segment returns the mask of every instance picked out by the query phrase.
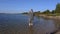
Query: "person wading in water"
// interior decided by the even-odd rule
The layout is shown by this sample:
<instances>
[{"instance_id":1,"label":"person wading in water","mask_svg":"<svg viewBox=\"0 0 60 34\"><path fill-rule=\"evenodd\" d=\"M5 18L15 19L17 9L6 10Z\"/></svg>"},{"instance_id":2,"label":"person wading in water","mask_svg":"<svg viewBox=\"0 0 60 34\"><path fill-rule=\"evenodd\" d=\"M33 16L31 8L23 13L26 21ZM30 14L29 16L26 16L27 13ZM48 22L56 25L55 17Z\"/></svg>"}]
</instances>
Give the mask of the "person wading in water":
<instances>
[{"instance_id":1,"label":"person wading in water","mask_svg":"<svg viewBox=\"0 0 60 34\"><path fill-rule=\"evenodd\" d=\"M29 12L30 19L29 20L29 26L32 26L33 25L34 15L33 10L32 8Z\"/></svg>"}]
</instances>

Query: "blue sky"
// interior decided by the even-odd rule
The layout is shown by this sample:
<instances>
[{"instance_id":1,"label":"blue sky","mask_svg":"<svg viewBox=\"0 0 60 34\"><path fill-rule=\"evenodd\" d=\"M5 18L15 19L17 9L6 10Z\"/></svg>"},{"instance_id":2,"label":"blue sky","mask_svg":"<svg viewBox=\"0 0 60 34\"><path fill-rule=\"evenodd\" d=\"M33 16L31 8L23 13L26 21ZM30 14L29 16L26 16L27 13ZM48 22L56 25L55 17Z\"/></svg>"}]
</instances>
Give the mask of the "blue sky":
<instances>
[{"instance_id":1,"label":"blue sky","mask_svg":"<svg viewBox=\"0 0 60 34\"><path fill-rule=\"evenodd\" d=\"M16 13L27 12L31 9L33 9L35 11L40 11L38 10L43 11L49 9L50 10L54 10L56 8L56 4L59 3L60 3L60 0L0 0L0 13Z\"/></svg>"}]
</instances>

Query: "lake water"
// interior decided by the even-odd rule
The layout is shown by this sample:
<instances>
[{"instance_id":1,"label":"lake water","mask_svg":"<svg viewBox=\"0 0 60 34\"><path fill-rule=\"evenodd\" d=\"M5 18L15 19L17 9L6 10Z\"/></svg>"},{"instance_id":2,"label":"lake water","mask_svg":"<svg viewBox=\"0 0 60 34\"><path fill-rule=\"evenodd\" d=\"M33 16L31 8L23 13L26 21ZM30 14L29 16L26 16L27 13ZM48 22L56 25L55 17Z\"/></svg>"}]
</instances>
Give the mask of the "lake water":
<instances>
[{"instance_id":1,"label":"lake water","mask_svg":"<svg viewBox=\"0 0 60 34\"><path fill-rule=\"evenodd\" d=\"M44 34L52 32L56 30L56 27L54 23L54 20L49 19L45 19L41 17L34 17L33 26L29 26L28 24L29 22L29 17L25 15L19 14L1 14L0 17L0 34Z\"/></svg>"}]
</instances>

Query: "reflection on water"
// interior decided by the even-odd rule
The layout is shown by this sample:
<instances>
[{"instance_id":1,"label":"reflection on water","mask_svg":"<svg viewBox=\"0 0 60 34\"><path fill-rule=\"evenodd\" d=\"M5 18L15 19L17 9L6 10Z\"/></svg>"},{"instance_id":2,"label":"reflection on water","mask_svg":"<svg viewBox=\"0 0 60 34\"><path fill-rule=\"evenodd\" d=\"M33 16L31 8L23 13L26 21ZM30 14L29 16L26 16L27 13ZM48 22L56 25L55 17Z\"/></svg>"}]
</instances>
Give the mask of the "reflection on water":
<instances>
[{"instance_id":1,"label":"reflection on water","mask_svg":"<svg viewBox=\"0 0 60 34\"><path fill-rule=\"evenodd\" d=\"M38 19L36 19L35 26L35 30L36 32L34 33L39 34L44 34L53 32L56 28L53 20L43 19L45 18L40 18L40 20Z\"/></svg>"},{"instance_id":2,"label":"reflection on water","mask_svg":"<svg viewBox=\"0 0 60 34\"><path fill-rule=\"evenodd\" d=\"M41 18L34 17L33 25L34 23L34 25L29 27L28 24L28 19L29 17L28 16L20 15L0 15L0 34L44 34L52 32L56 29L55 25L53 20L46 19L39 17Z\"/></svg>"},{"instance_id":3,"label":"reflection on water","mask_svg":"<svg viewBox=\"0 0 60 34\"><path fill-rule=\"evenodd\" d=\"M55 24L58 30L59 28L60 30L60 19L54 19Z\"/></svg>"}]
</instances>

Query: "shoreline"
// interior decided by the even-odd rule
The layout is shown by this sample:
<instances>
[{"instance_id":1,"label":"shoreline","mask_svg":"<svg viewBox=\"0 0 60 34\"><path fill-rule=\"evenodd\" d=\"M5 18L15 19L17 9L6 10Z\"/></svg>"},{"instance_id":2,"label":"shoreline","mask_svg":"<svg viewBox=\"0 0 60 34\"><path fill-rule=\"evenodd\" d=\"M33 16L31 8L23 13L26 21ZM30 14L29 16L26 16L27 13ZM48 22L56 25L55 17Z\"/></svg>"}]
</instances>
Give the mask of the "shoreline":
<instances>
[{"instance_id":1,"label":"shoreline","mask_svg":"<svg viewBox=\"0 0 60 34\"><path fill-rule=\"evenodd\" d=\"M40 15L38 16L50 19L59 19L60 21L60 16L52 16L44 15Z\"/></svg>"}]
</instances>

